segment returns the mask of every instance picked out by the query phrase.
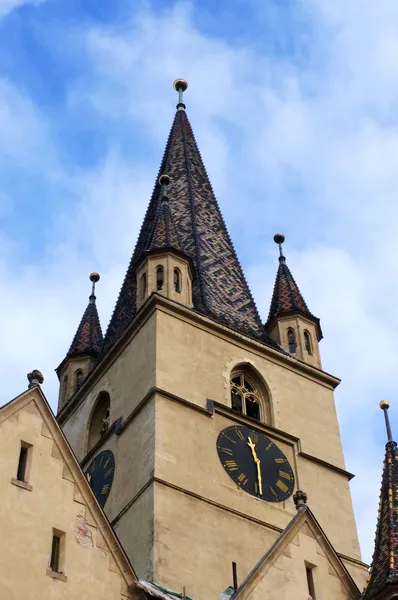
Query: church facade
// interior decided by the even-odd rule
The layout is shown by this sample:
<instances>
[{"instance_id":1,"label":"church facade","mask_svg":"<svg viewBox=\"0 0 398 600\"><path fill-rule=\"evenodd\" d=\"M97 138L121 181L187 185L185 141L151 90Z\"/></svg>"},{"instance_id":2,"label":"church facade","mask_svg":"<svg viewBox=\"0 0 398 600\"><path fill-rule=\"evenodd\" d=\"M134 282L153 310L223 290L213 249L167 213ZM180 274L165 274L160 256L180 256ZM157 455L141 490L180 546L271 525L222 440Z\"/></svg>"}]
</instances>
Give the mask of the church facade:
<instances>
[{"instance_id":1,"label":"church facade","mask_svg":"<svg viewBox=\"0 0 398 600\"><path fill-rule=\"evenodd\" d=\"M107 331L103 337L96 305L95 287L100 275L91 273L93 289L69 351L57 369L60 384L57 424L71 447L99 508L103 511L138 579L192 598L329 600L359 598L368 576L367 564L362 563L349 485L352 476L345 467L333 395L339 380L322 369L319 341L323 338L319 319L311 313L288 266L283 251L284 234L276 234L274 240L279 245L279 262L267 323L262 323L217 203L186 113L183 95L188 85L183 79L174 82L180 98L149 206ZM387 575L377 568L380 595Z\"/></svg>"}]
</instances>

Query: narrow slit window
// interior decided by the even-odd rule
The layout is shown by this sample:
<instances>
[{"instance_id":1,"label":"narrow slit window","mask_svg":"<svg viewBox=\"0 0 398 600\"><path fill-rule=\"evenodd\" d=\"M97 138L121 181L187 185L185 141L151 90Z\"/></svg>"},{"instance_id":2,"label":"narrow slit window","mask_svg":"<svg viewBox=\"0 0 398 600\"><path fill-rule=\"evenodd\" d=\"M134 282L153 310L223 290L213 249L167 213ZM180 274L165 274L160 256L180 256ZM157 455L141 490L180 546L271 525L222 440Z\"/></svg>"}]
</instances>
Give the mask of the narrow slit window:
<instances>
[{"instance_id":1,"label":"narrow slit window","mask_svg":"<svg viewBox=\"0 0 398 600\"><path fill-rule=\"evenodd\" d=\"M83 382L83 371L80 369L76 372L75 377L75 391L77 391L81 386Z\"/></svg>"},{"instance_id":2,"label":"narrow slit window","mask_svg":"<svg viewBox=\"0 0 398 600\"><path fill-rule=\"evenodd\" d=\"M296 345L295 334L293 330L289 328L288 333L288 338L289 352L293 354L296 353Z\"/></svg>"},{"instance_id":3,"label":"narrow slit window","mask_svg":"<svg viewBox=\"0 0 398 600\"><path fill-rule=\"evenodd\" d=\"M174 270L174 288L177 293L181 293L181 276L180 272L177 268L175 269Z\"/></svg>"},{"instance_id":4,"label":"narrow slit window","mask_svg":"<svg viewBox=\"0 0 398 600\"><path fill-rule=\"evenodd\" d=\"M146 293L147 287L147 275L148 274L144 273L141 278L141 298L144 298Z\"/></svg>"},{"instance_id":5,"label":"narrow slit window","mask_svg":"<svg viewBox=\"0 0 398 600\"><path fill-rule=\"evenodd\" d=\"M158 266L156 272L156 283L157 291L159 291L163 289L164 281L164 270L162 266Z\"/></svg>"},{"instance_id":6,"label":"narrow slit window","mask_svg":"<svg viewBox=\"0 0 398 600\"><path fill-rule=\"evenodd\" d=\"M17 479L22 482L27 482L29 475L28 469L29 465L29 457L31 446L25 443L21 443L20 453L19 458L17 472Z\"/></svg>"},{"instance_id":7,"label":"narrow slit window","mask_svg":"<svg viewBox=\"0 0 398 600\"><path fill-rule=\"evenodd\" d=\"M316 600L315 589L313 574L313 569L309 567L306 567L306 571L308 590L309 596L312 600Z\"/></svg>"},{"instance_id":8,"label":"narrow slit window","mask_svg":"<svg viewBox=\"0 0 398 600\"><path fill-rule=\"evenodd\" d=\"M60 556L61 539L59 535L53 535L52 540L51 556L50 561L50 566L51 570L55 572L59 572Z\"/></svg>"},{"instance_id":9,"label":"narrow slit window","mask_svg":"<svg viewBox=\"0 0 398 600\"><path fill-rule=\"evenodd\" d=\"M312 342L310 334L308 331L304 331L304 335L305 347L308 354L311 355L313 354L312 346Z\"/></svg>"},{"instance_id":10,"label":"narrow slit window","mask_svg":"<svg viewBox=\"0 0 398 600\"><path fill-rule=\"evenodd\" d=\"M67 398L68 384L68 377L69 376L65 375L63 381L63 396L64 402Z\"/></svg>"}]
</instances>

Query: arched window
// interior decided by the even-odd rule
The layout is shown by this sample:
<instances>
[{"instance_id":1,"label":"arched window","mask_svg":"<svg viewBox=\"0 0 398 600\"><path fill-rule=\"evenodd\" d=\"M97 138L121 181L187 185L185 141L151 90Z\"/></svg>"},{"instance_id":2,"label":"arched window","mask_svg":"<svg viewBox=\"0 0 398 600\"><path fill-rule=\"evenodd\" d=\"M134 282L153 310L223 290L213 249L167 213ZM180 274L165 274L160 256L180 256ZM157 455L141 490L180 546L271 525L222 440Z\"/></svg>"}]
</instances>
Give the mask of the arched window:
<instances>
[{"instance_id":1,"label":"arched window","mask_svg":"<svg viewBox=\"0 0 398 600\"><path fill-rule=\"evenodd\" d=\"M163 266L158 266L156 270L156 289L159 291L163 289L164 281L164 271Z\"/></svg>"},{"instance_id":2,"label":"arched window","mask_svg":"<svg viewBox=\"0 0 398 600\"><path fill-rule=\"evenodd\" d=\"M98 397L93 411L89 428L88 441L88 445L87 452L98 442L108 429L110 424L110 397L108 392L101 392Z\"/></svg>"},{"instance_id":3,"label":"arched window","mask_svg":"<svg viewBox=\"0 0 398 600\"><path fill-rule=\"evenodd\" d=\"M173 277L174 275L174 288L177 293L181 293L181 274L179 270L179 269L176 268L175 267Z\"/></svg>"},{"instance_id":4,"label":"arched window","mask_svg":"<svg viewBox=\"0 0 398 600\"><path fill-rule=\"evenodd\" d=\"M144 298L146 293L147 287L147 274L145 273L144 272L141 278L140 290L141 298Z\"/></svg>"},{"instance_id":5,"label":"arched window","mask_svg":"<svg viewBox=\"0 0 398 600\"><path fill-rule=\"evenodd\" d=\"M260 420L260 402L261 404L260 393L254 384L244 372L240 372L238 373L233 373L231 380L231 399L232 409L256 420Z\"/></svg>"},{"instance_id":6,"label":"arched window","mask_svg":"<svg viewBox=\"0 0 398 600\"><path fill-rule=\"evenodd\" d=\"M305 347L308 354L311 355L313 354L312 343L311 337L310 333L306 330L304 332L304 337Z\"/></svg>"},{"instance_id":7,"label":"arched window","mask_svg":"<svg viewBox=\"0 0 398 600\"><path fill-rule=\"evenodd\" d=\"M293 329L289 329L287 333L288 338L289 352L293 354L296 353L296 345L295 334Z\"/></svg>"},{"instance_id":8,"label":"arched window","mask_svg":"<svg viewBox=\"0 0 398 600\"><path fill-rule=\"evenodd\" d=\"M83 382L84 376L83 371L80 369L78 369L75 374L75 391L77 391L81 386Z\"/></svg>"}]
</instances>

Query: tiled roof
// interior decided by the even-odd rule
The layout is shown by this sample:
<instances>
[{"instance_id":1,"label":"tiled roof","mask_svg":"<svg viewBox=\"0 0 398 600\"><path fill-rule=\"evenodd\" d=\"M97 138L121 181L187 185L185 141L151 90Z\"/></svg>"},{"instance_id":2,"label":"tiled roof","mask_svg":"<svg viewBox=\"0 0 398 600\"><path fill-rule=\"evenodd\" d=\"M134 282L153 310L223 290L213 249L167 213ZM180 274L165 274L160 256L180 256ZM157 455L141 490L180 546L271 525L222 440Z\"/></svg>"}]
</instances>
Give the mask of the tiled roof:
<instances>
[{"instance_id":1,"label":"tiled roof","mask_svg":"<svg viewBox=\"0 0 398 600\"><path fill-rule=\"evenodd\" d=\"M396 586L398 596L398 450L396 442L390 441L386 445L386 450L383 468L378 517L375 540L375 546L368 583L362 598L368 600L375 598L386 588Z\"/></svg>"},{"instance_id":2,"label":"tiled roof","mask_svg":"<svg viewBox=\"0 0 398 600\"><path fill-rule=\"evenodd\" d=\"M160 250L166 248L173 248L177 250L182 251L181 243L177 232L171 212L168 198L163 198L158 208L158 213L155 218L153 231L146 250L151 251Z\"/></svg>"},{"instance_id":3,"label":"tiled roof","mask_svg":"<svg viewBox=\"0 0 398 600\"><path fill-rule=\"evenodd\" d=\"M97 357L100 351L103 341L103 337L97 309L95 302L95 296L91 295L89 303L84 313L71 345L67 354L67 358L84 354L88 354Z\"/></svg>"},{"instance_id":4,"label":"tiled roof","mask_svg":"<svg viewBox=\"0 0 398 600\"><path fill-rule=\"evenodd\" d=\"M159 174L166 173L170 178L168 189L170 215L183 252L192 259L196 275L193 285L193 299L194 309L230 327L273 347L278 347L266 334L231 241L208 177L185 110L177 110L167 143ZM126 330L136 313L136 295L135 268L153 241L153 234L160 209L159 205L161 201L160 185L157 181L146 213L137 244L128 268L104 341L101 359ZM164 236L165 228L159 224L158 234Z\"/></svg>"},{"instance_id":5,"label":"tiled roof","mask_svg":"<svg viewBox=\"0 0 398 600\"><path fill-rule=\"evenodd\" d=\"M309 310L306 303L290 270L286 263L286 258L282 255L279 259L279 265L277 273L266 327L276 318L284 314L294 313L298 312L315 322L318 332L318 339L322 339L322 333L319 319L312 314Z\"/></svg>"}]
</instances>

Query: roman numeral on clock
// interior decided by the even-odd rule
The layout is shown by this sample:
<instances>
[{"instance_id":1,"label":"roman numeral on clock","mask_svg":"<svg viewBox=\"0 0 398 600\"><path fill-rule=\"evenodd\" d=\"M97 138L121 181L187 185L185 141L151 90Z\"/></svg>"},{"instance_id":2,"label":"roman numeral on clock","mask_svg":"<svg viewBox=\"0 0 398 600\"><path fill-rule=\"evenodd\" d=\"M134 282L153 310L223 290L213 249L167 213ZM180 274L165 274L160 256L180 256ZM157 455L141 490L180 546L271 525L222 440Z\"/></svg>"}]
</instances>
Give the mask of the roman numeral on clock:
<instances>
[{"instance_id":1,"label":"roman numeral on clock","mask_svg":"<svg viewBox=\"0 0 398 600\"><path fill-rule=\"evenodd\" d=\"M276 485L282 492L286 493L288 489L288 487L285 483L280 480L279 479L276 483Z\"/></svg>"},{"instance_id":2,"label":"roman numeral on clock","mask_svg":"<svg viewBox=\"0 0 398 600\"><path fill-rule=\"evenodd\" d=\"M233 471L238 470L238 466L234 460L227 460L225 461L225 465L229 470Z\"/></svg>"}]
</instances>

